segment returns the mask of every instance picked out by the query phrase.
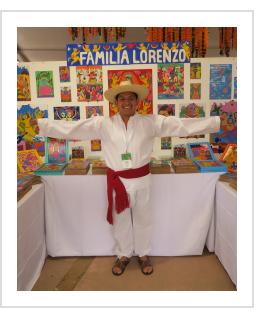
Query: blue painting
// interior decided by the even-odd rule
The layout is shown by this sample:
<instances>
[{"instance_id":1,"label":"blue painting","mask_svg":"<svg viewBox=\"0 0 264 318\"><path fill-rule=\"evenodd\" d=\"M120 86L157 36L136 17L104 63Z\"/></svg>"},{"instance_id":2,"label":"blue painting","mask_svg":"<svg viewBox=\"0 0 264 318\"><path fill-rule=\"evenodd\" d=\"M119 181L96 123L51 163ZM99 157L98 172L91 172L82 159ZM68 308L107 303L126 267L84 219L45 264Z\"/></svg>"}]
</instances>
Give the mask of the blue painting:
<instances>
[{"instance_id":1,"label":"blue painting","mask_svg":"<svg viewBox=\"0 0 264 318\"><path fill-rule=\"evenodd\" d=\"M232 75L232 64L211 64L210 67L210 99L231 99L231 95Z\"/></svg>"},{"instance_id":2,"label":"blue painting","mask_svg":"<svg viewBox=\"0 0 264 318\"><path fill-rule=\"evenodd\" d=\"M234 77L234 99L237 99L237 77Z\"/></svg>"}]
</instances>

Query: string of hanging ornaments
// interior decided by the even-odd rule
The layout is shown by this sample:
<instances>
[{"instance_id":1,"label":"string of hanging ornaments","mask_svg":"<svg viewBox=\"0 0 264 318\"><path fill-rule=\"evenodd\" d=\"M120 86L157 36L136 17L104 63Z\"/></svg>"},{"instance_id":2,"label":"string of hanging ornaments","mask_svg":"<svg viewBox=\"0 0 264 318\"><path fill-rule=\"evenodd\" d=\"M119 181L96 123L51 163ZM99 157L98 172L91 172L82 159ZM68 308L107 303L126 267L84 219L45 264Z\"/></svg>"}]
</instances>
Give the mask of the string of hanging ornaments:
<instances>
[{"instance_id":1,"label":"string of hanging ornaments","mask_svg":"<svg viewBox=\"0 0 264 318\"><path fill-rule=\"evenodd\" d=\"M126 33L126 28L124 27L74 27L70 27L68 28L68 32L74 42L77 38L77 40L82 43L93 42L95 41L95 38L99 39L103 42L110 42L122 40L125 37Z\"/></svg>"},{"instance_id":2,"label":"string of hanging ornaments","mask_svg":"<svg viewBox=\"0 0 264 318\"><path fill-rule=\"evenodd\" d=\"M160 42L179 41L189 41L190 45L191 57L205 57L207 52L208 44L208 28L206 27L161 27L155 28L149 27L145 29L147 33L147 41L152 42L156 42L156 41Z\"/></svg>"},{"instance_id":3,"label":"string of hanging ornaments","mask_svg":"<svg viewBox=\"0 0 264 318\"><path fill-rule=\"evenodd\" d=\"M236 49L237 47L237 28L235 27L220 27L219 30L219 41L220 55L222 56L225 54L228 58L230 55L230 49Z\"/></svg>"}]
</instances>

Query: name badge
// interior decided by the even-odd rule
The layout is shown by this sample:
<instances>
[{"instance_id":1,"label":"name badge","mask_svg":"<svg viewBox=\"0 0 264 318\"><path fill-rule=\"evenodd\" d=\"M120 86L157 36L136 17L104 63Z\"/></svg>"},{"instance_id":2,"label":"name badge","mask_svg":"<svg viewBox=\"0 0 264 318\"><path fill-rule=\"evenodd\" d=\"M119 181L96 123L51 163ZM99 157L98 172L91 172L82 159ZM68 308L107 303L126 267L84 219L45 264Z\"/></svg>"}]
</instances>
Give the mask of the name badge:
<instances>
[{"instance_id":1,"label":"name badge","mask_svg":"<svg viewBox=\"0 0 264 318\"><path fill-rule=\"evenodd\" d=\"M121 157L123 168L128 169L132 167L132 158L131 153L125 153L121 154Z\"/></svg>"}]
</instances>

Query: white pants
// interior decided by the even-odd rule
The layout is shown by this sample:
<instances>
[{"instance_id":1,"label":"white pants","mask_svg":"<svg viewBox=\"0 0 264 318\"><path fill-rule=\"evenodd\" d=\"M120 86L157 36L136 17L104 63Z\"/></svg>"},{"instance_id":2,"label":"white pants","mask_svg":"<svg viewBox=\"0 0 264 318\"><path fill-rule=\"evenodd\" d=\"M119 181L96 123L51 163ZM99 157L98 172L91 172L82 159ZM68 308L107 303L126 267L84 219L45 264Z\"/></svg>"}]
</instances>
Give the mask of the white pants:
<instances>
[{"instance_id":1,"label":"white pants","mask_svg":"<svg viewBox=\"0 0 264 318\"><path fill-rule=\"evenodd\" d=\"M147 187L142 189L128 192L129 198L130 208L125 209L124 211L118 214L114 208L113 215L113 227L114 237L116 241L116 254L119 258L123 256L130 257L134 254L140 256L148 255L150 251L150 240L152 224L152 220L150 208L150 191L149 187Z\"/></svg>"}]
</instances>

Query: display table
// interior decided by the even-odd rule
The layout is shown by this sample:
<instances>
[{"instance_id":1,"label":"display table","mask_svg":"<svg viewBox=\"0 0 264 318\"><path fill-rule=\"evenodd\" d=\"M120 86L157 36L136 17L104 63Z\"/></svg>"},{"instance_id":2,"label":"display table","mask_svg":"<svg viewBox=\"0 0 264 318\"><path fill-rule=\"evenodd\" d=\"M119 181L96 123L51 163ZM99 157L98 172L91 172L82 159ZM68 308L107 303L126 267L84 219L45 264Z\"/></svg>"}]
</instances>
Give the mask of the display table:
<instances>
[{"instance_id":1,"label":"display table","mask_svg":"<svg viewBox=\"0 0 264 318\"><path fill-rule=\"evenodd\" d=\"M237 192L228 185L228 183L218 181L216 187L216 206L215 217L216 221L215 242L215 253L228 273L232 281L236 284L237 280Z\"/></svg>"},{"instance_id":2,"label":"display table","mask_svg":"<svg viewBox=\"0 0 264 318\"><path fill-rule=\"evenodd\" d=\"M33 286L38 278L44 263L46 256L46 250L44 226L44 184L38 184L33 186L31 190L18 202L17 215L17 290L31 290Z\"/></svg>"},{"instance_id":3,"label":"display table","mask_svg":"<svg viewBox=\"0 0 264 318\"><path fill-rule=\"evenodd\" d=\"M46 241L48 254L52 256L63 256L114 255L114 241L112 231L112 226L107 223L106 218L107 205L106 186L106 175L88 175L81 176L42 176L45 186ZM214 210L215 186L220 173L195 173L193 174L178 174L152 175L151 202L153 214L152 255L163 256L196 255L201 255L204 247Z\"/></svg>"}]
</instances>

